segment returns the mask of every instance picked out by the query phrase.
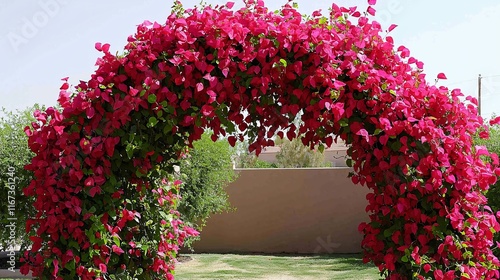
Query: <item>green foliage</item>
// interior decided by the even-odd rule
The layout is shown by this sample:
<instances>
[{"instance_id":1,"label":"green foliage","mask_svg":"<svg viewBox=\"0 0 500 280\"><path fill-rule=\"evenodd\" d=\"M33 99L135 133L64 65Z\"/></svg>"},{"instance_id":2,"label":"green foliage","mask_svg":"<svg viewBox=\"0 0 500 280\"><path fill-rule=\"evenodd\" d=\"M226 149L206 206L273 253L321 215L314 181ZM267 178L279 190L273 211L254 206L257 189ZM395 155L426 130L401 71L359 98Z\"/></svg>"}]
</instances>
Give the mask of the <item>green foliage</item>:
<instances>
[{"instance_id":1,"label":"green foliage","mask_svg":"<svg viewBox=\"0 0 500 280\"><path fill-rule=\"evenodd\" d=\"M496 153L498 155L500 155L500 125L490 126L490 132L489 139L480 139L476 136L475 143L477 145L483 145L487 147L488 151ZM497 182L491 186L486 195L488 199L488 204L494 212L500 211L500 178L497 178ZM495 247L494 252L497 257L500 257L500 248ZM500 233L496 233L494 238L496 242L500 242Z\"/></svg>"},{"instance_id":2,"label":"green foliage","mask_svg":"<svg viewBox=\"0 0 500 280\"><path fill-rule=\"evenodd\" d=\"M248 168L278 168L277 164L275 163L268 162L260 159L257 157L255 157L255 159L252 164L253 166Z\"/></svg>"},{"instance_id":3,"label":"green foliage","mask_svg":"<svg viewBox=\"0 0 500 280\"><path fill-rule=\"evenodd\" d=\"M196 230L200 230L205 224L210 215L231 209L225 189L227 185L235 180L236 175L233 169L232 159L234 151L227 141L220 140L213 142L209 134L206 133L202 135L201 139L193 143L193 149L191 149L184 160L180 164L181 179L184 184L181 189L181 201L178 209L181 214L182 220L195 226Z\"/></svg>"},{"instance_id":4,"label":"green foliage","mask_svg":"<svg viewBox=\"0 0 500 280\"><path fill-rule=\"evenodd\" d=\"M248 141L244 141L236 143L235 149L234 160L236 168L277 168L278 166L274 163L267 162L258 158L253 152L249 152L249 145Z\"/></svg>"},{"instance_id":5,"label":"green foliage","mask_svg":"<svg viewBox=\"0 0 500 280\"><path fill-rule=\"evenodd\" d=\"M235 159L237 168L296 168L319 167L331 167L331 163L326 160L323 153L318 149L311 149L303 144L300 138L296 138L292 140L277 138L275 141L276 145L280 147L280 151L276 155L276 162L272 163L260 159L253 153L248 153L248 142L241 143L238 147L238 155Z\"/></svg>"},{"instance_id":6,"label":"green foliage","mask_svg":"<svg viewBox=\"0 0 500 280\"><path fill-rule=\"evenodd\" d=\"M239 168L276 168L278 167L276 163L272 163L259 159L254 153L250 153L247 151L239 153L239 154L235 159L236 167Z\"/></svg>"},{"instance_id":7,"label":"green foliage","mask_svg":"<svg viewBox=\"0 0 500 280\"><path fill-rule=\"evenodd\" d=\"M490 139L487 141L485 143L489 151L500 155L500 126L499 125L490 128ZM500 211L500 177L493 186L492 185L490 190L487 194L489 204L494 211Z\"/></svg>"},{"instance_id":8,"label":"green foliage","mask_svg":"<svg viewBox=\"0 0 500 280\"><path fill-rule=\"evenodd\" d=\"M294 138L293 140L283 139L278 139L277 144L281 147L280 151L276 154L277 164L278 168L293 168L316 167L329 167L332 165L326 161L323 153L316 149L311 149L303 144L300 138Z\"/></svg>"},{"instance_id":9,"label":"green foliage","mask_svg":"<svg viewBox=\"0 0 500 280\"><path fill-rule=\"evenodd\" d=\"M11 229L15 231L15 242L25 248L28 240L25 230L25 223L27 218L33 215L34 212L32 206L33 199L28 199L22 192L22 188L28 185L32 178L32 173L24 169L24 166L29 163L33 155L28 146L27 139L24 128L29 125L35 120L32 114L39 106L35 105L24 110L11 112L2 107L2 116L0 120L0 199L2 207L0 209L0 249L7 249L9 245L13 245L14 240L10 238L11 234ZM12 221L15 227L7 227ZM7 205L14 205L14 208L8 208Z\"/></svg>"}]
</instances>

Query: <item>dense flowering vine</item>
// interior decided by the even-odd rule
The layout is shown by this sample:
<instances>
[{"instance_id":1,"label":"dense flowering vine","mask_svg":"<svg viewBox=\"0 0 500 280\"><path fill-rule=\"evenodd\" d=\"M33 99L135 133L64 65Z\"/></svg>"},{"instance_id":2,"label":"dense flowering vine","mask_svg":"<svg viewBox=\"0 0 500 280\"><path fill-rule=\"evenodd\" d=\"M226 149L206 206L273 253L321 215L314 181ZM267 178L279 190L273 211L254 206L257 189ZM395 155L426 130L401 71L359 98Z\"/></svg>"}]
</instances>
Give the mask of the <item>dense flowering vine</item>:
<instances>
[{"instance_id":1,"label":"dense flowering vine","mask_svg":"<svg viewBox=\"0 0 500 280\"><path fill-rule=\"evenodd\" d=\"M305 145L330 145L339 137L351 145L348 151L353 164L352 182L367 186L372 191L367 197L370 222L362 224L364 259L375 263L387 279L498 279L499 262L491 252L493 233L500 230L500 225L487 206L484 194L500 174L498 157L482 147L473 147L472 135L478 133L487 138L488 131L477 113L475 98L462 98L461 90L432 85L425 81L422 62L415 59L406 47L395 48L392 37L382 33L380 24L367 18L375 13L372 0L366 12L333 4L327 18L317 12L306 18L288 4L275 13L268 10L261 1L247 0L244 8L233 12L232 4L183 10L178 4L164 24L145 22L138 27L137 33L129 38L123 56L110 54L108 44L95 44L104 54L97 62L98 68L88 82L81 82L73 92L65 80L59 99L61 111L52 108L36 114L37 122L28 131L30 148L37 154L27 168L34 171L36 179L23 192L35 198L38 215L26 225L33 230L33 247L25 254L23 272L31 271L44 279L105 278L111 274L122 274L143 279L165 275L171 277L177 249L184 237L197 233L179 222L176 206L179 182L162 181L185 147L200 137L205 128L213 130L215 140L223 135L233 144L247 135L253 140L249 149L259 153L263 147L273 145L272 136L294 138L299 131ZM299 128L293 123L299 111L301 120Z\"/></svg>"}]
</instances>

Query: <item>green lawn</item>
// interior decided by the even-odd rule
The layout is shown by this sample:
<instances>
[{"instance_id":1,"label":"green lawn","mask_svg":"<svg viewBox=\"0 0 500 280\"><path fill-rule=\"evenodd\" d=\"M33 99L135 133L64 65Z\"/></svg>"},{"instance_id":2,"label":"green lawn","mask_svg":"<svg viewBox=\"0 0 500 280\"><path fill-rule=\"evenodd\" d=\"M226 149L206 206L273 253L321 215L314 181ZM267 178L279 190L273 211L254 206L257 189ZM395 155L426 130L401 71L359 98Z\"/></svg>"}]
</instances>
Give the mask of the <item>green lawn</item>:
<instances>
[{"instance_id":1,"label":"green lawn","mask_svg":"<svg viewBox=\"0 0 500 280\"><path fill-rule=\"evenodd\" d=\"M178 264L176 268L175 280L190 280L205 279L209 280L228 279L248 280L253 279L278 280L324 280L337 279L376 280L380 279L377 268L370 264L363 264L360 255L346 255L338 254L334 255L312 256L270 255L246 255L224 254L189 254L181 256L190 257L193 259Z\"/></svg>"},{"instance_id":2,"label":"green lawn","mask_svg":"<svg viewBox=\"0 0 500 280\"><path fill-rule=\"evenodd\" d=\"M370 264L363 264L359 255L326 255L322 256L256 255L214 254L191 254L183 256L190 256L192 260L178 264L176 270L175 279L183 280L200 279L237 279L241 280L254 279L281 280L287 280L304 279L302 280L343 279L372 280L380 279L378 269Z\"/></svg>"}]
</instances>

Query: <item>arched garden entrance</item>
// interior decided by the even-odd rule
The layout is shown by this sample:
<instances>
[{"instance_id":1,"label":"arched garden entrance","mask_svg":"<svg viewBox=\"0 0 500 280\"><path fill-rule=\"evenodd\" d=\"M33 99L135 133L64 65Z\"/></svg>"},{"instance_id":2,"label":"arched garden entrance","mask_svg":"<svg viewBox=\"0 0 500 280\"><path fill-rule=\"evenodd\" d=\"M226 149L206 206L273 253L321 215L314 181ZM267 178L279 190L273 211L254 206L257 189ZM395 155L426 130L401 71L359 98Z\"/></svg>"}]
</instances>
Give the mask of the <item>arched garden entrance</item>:
<instances>
[{"instance_id":1,"label":"arched garden entrance","mask_svg":"<svg viewBox=\"0 0 500 280\"><path fill-rule=\"evenodd\" d=\"M245 8L233 12L231 3L221 7L184 10L177 4L165 24L144 22L128 40L124 54L115 56L109 52L109 44L95 44L105 54L98 61L98 68L89 81L80 83L73 92L65 81L59 99L61 110L51 108L36 115L38 121L28 130L30 148L37 154L27 168L34 171L36 179L24 190L26 195L36 197L37 216L26 224L33 232L33 247L26 253L24 270L42 278L75 279L108 279L110 275L151 279L171 274L178 246L185 237L196 233L181 222L176 211L179 183L168 176L181 152L206 129L212 129L215 139L225 137L233 144L247 135L252 141L249 149L259 153L263 147L273 145L272 136L295 138L298 130L305 144L330 146L337 136L348 143L353 169L352 181L372 189L367 206L371 221L362 225L364 258L375 263L389 279L419 279L498 278L498 261L491 252L492 234L500 229L494 214L486 210L484 193L499 173L497 157L487 162L479 156L490 157L488 151L472 147L472 134L486 131L472 98L461 101L461 91L430 85L425 81L421 62L410 56L408 49L400 47L395 51L392 38L383 34L380 25L366 17L375 12L371 5L365 13L333 5L330 14L325 17L318 13L305 18L288 4L276 13L269 11L261 1L247 0ZM302 119L298 128L293 122L300 111Z\"/></svg>"}]
</instances>

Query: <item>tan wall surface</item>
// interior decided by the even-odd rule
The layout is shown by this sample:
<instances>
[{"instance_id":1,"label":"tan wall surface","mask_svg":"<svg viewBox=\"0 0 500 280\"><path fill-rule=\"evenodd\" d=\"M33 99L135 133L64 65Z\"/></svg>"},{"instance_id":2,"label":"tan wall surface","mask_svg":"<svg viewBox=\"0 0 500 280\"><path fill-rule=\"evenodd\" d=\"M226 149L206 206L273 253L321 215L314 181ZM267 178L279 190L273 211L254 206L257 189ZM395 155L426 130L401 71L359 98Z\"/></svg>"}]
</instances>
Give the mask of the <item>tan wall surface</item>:
<instances>
[{"instance_id":1,"label":"tan wall surface","mask_svg":"<svg viewBox=\"0 0 500 280\"><path fill-rule=\"evenodd\" d=\"M200 253L207 252L218 253L239 252L278 253L353 253L361 251L360 246L362 236L357 230L360 223L369 219L365 210L367 189L352 183L348 177L350 168L332 168L314 169L238 169L239 177L227 189L232 206L238 208L234 212L212 215L202 232L201 240L194 244L195 251Z\"/></svg>"}]
</instances>

